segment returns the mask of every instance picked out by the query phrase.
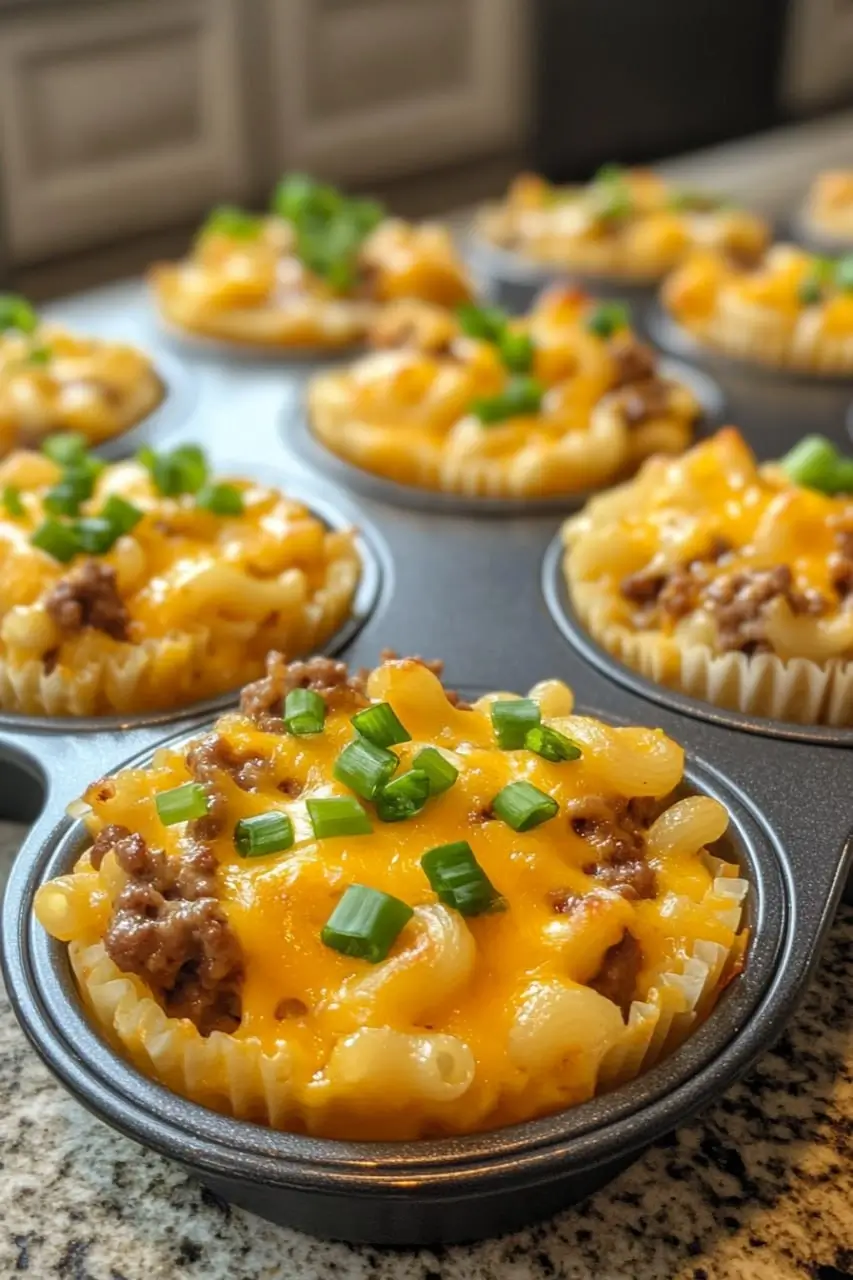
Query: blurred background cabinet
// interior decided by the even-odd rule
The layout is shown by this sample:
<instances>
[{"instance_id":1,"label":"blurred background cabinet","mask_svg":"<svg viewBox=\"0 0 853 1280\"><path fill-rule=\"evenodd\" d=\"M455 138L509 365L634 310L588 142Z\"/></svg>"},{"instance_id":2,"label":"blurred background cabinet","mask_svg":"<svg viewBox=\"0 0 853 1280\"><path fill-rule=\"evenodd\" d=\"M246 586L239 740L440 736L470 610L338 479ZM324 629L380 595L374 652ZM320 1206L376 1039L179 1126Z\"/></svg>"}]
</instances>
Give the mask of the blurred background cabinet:
<instances>
[{"instance_id":1,"label":"blurred background cabinet","mask_svg":"<svg viewBox=\"0 0 853 1280\"><path fill-rule=\"evenodd\" d=\"M352 184L370 183L493 154L517 145L523 131L523 0L88 0L0 2L0 176L8 257L14 265L35 262L137 233L193 222L210 204L224 200L262 202L281 171L297 167Z\"/></svg>"}]
</instances>

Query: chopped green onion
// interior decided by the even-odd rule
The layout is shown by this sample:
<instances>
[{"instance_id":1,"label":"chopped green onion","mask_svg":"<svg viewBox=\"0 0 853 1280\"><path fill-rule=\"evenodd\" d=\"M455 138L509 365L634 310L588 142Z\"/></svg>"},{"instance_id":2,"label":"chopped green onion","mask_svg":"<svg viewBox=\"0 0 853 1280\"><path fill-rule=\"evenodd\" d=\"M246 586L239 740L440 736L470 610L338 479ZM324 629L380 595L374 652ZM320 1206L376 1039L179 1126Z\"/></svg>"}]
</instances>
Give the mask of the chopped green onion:
<instances>
[{"instance_id":1,"label":"chopped green onion","mask_svg":"<svg viewBox=\"0 0 853 1280\"><path fill-rule=\"evenodd\" d=\"M835 267L835 281L838 288L844 291L853 291L853 255L847 255L839 259Z\"/></svg>"},{"instance_id":2,"label":"chopped green onion","mask_svg":"<svg viewBox=\"0 0 853 1280\"><path fill-rule=\"evenodd\" d=\"M516 374L525 374L529 373L533 365L535 354L534 344L529 334L507 330L502 336L498 343L499 354L503 363L507 369Z\"/></svg>"},{"instance_id":3,"label":"chopped green onion","mask_svg":"<svg viewBox=\"0 0 853 1280\"><path fill-rule=\"evenodd\" d=\"M540 725L529 730L525 737L524 747L551 762L562 762L575 760L581 757L582 752L579 746L567 736L548 726Z\"/></svg>"},{"instance_id":4,"label":"chopped green onion","mask_svg":"<svg viewBox=\"0 0 853 1280\"><path fill-rule=\"evenodd\" d=\"M378 747L386 747L412 740L411 736L396 715L389 703L385 702L372 705L359 712L351 718L351 722L361 736Z\"/></svg>"},{"instance_id":5,"label":"chopped green onion","mask_svg":"<svg viewBox=\"0 0 853 1280\"><path fill-rule=\"evenodd\" d=\"M64 432L49 436L41 443L41 451L59 466L64 467L73 467L84 463L88 455L87 440L82 434L74 432Z\"/></svg>"},{"instance_id":6,"label":"chopped green onion","mask_svg":"<svg viewBox=\"0 0 853 1280\"><path fill-rule=\"evenodd\" d=\"M25 510L21 495L20 489L16 486L12 485L8 485L4 487L2 494L2 501L7 514L13 518L17 518L25 515Z\"/></svg>"},{"instance_id":7,"label":"chopped green onion","mask_svg":"<svg viewBox=\"0 0 853 1280\"><path fill-rule=\"evenodd\" d=\"M387 783L375 796L376 811L380 819L385 822L403 821L413 816L423 808L430 795L430 780L426 773L420 769L412 768Z\"/></svg>"},{"instance_id":8,"label":"chopped green onion","mask_svg":"<svg viewBox=\"0 0 853 1280\"><path fill-rule=\"evenodd\" d=\"M630 322L630 311L626 304L615 301L598 303L586 316L585 325L588 331L604 339L610 338L618 331L629 326Z\"/></svg>"},{"instance_id":9,"label":"chopped green onion","mask_svg":"<svg viewBox=\"0 0 853 1280\"><path fill-rule=\"evenodd\" d=\"M853 494L853 458L839 457L834 474L831 492L835 494Z\"/></svg>"},{"instance_id":10,"label":"chopped green onion","mask_svg":"<svg viewBox=\"0 0 853 1280\"><path fill-rule=\"evenodd\" d=\"M823 492L829 493L833 492L834 475L839 461L839 454L832 442L821 435L810 435L805 437L780 460L780 466L794 483Z\"/></svg>"},{"instance_id":11,"label":"chopped green onion","mask_svg":"<svg viewBox=\"0 0 853 1280\"><path fill-rule=\"evenodd\" d=\"M346 955L377 963L385 959L401 931L413 916L413 910L405 903L383 892L361 885L350 885L342 896L321 932L321 938L325 945Z\"/></svg>"},{"instance_id":12,"label":"chopped green onion","mask_svg":"<svg viewBox=\"0 0 853 1280\"><path fill-rule=\"evenodd\" d=\"M103 506L100 513L101 518L109 522L115 531L117 538L129 532L143 517L143 512L132 503L116 494L112 494L108 497Z\"/></svg>"},{"instance_id":13,"label":"chopped green onion","mask_svg":"<svg viewBox=\"0 0 853 1280\"><path fill-rule=\"evenodd\" d=\"M25 359L25 364L36 366L44 366L48 364L54 355L51 347L41 344L32 347L28 352Z\"/></svg>"},{"instance_id":14,"label":"chopped green onion","mask_svg":"<svg viewBox=\"0 0 853 1280\"><path fill-rule=\"evenodd\" d=\"M368 815L354 796L308 798L306 805L314 834L317 839L354 835L370 834L373 829Z\"/></svg>"},{"instance_id":15,"label":"chopped green onion","mask_svg":"<svg viewBox=\"0 0 853 1280\"><path fill-rule=\"evenodd\" d=\"M275 189L272 200L272 208L280 217L296 222L309 218L320 220L328 218L338 213L343 202L343 196L333 186L318 182L307 175L292 173L280 180Z\"/></svg>"},{"instance_id":16,"label":"chopped green onion","mask_svg":"<svg viewBox=\"0 0 853 1280\"><path fill-rule=\"evenodd\" d=\"M294 689L289 692L284 701L283 717L288 732L295 736L305 736L322 732L326 714L326 704L324 699L316 690L306 689Z\"/></svg>"},{"instance_id":17,"label":"chopped green onion","mask_svg":"<svg viewBox=\"0 0 853 1280\"><path fill-rule=\"evenodd\" d=\"M242 493L236 486L223 482L206 484L196 493L196 506L208 510L218 516L238 516L244 513L244 502Z\"/></svg>"},{"instance_id":18,"label":"chopped green onion","mask_svg":"<svg viewBox=\"0 0 853 1280\"><path fill-rule=\"evenodd\" d=\"M93 555L103 554L110 550L119 536L114 526L107 520L102 517L93 516L79 519L73 525L74 532L82 549L86 552Z\"/></svg>"},{"instance_id":19,"label":"chopped green onion","mask_svg":"<svg viewBox=\"0 0 853 1280\"><path fill-rule=\"evenodd\" d=\"M559 809L559 804L553 798L526 781L519 781L507 784L494 798L491 807L494 814L514 830L521 832L529 830L554 817Z\"/></svg>"},{"instance_id":20,"label":"chopped green onion","mask_svg":"<svg viewBox=\"0 0 853 1280\"><path fill-rule=\"evenodd\" d=\"M544 387L537 378L521 375L511 377L504 391L494 396L478 398L472 403L471 412L485 425L499 423L511 418L539 412L544 394Z\"/></svg>"},{"instance_id":21,"label":"chopped green onion","mask_svg":"<svg viewBox=\"0 0 853 1280\"><path fill-rule=\"evenodd\" d=\"M725 200L718 195L689 188L677 188L671 190L667 198L667 207L674 211L683 211L708 212L721 209L725 204Z\"/></svg>"},{"instance_id":22,"label":"chopped green onion","mask_svg":"<svg viewBox=\"0 0 853 1280\"><path fill-rule=\"evenodd\" d=\"M821 302L823 295L823 284L815 275L811 275L804 278L800 283L797 290L797 298L800 304L806 306L815 305Z\"/></svg>"},{"instance_id":23,"label":"chopped green onion","mask_svg":"<svg viewBox=\"0 0 853 1280\"><path fill-rule=\"evenodd\" d=\"M464 303L457 307L456 312L462 331L468 336L496 344L500 342L506 330L508 315L502 308L487 306L479 306L473 303Z\"/></svg>"},{"instance_id":24,"label":"chopped green onion","mask_svg":"<svg viewBox=\"0 0 853 1280\"><path fill-rule=\"evenodd\" d=\"M600 183L605 183L624 180L626 171L624 165L614 162L608 162L598 168L591 181L595 184Z\"/></svg>"},{"instance_id":25,"label":"chopped green onion","mask_svg":"<svg viewBox=\"0 0 853 1280\"><path fill-rule=\"evenodd\" d=\"M260 217L235 206L223 205L213 209L202 226L200 234L204 235L212 233L222 234L235 239L248 240L258 238L262 229L262 221Z\"/></svg>"},{"instance_id":26,"label":"chopped green onion","mask_svg":"<svg viewBox=\"0 0 853 1280\"><path fill-rule=\"evenodd\" d=\"M29 334L35 331L38 325L38 318L36 312L26 299L18 295L8 294L0 294L0 332L15 330L25 334Z\"/></svg>"},{"instance_id":27,"label":"chopped green onion","mask_svg":"<svg viewBox=\"0 0 853 1280\"><path fill-rule=\"evenodd\" d=\"M364 799L372 800L393 775L400 763L394 753L376 745L366 738L358 737L347 746L338 757L333 768L333 776Z\"/></svg>"},{"instance_id":28,"label":"chopped green onion","mask_svg":"<svg viewBox=\"0 0 853 1280\"><path fill-rule=\"evenodd\" d=\"M505 909L505 901L497 892L478 863L471 847L467 841L460 841L433 848L421 857L421 865L431 886L441 902L468 917Z\"/></svg>"},{"instance_id":29,"label":"chopped green onion","mask_svg":"<svg viewBox=\"0 0 853 1280\"><path fill-rule=\"evenodd\" d=\"M436 796L451 788L458 778L459 772L455 767L440 751L432 747L425 747L415 755L412 761L412 767L426 774L429 782L431 796Z\"/></svg>"},{"instance_id":30,"label":"chopped green onion","mask_svg":"<svg viewBox=\"0 0 853 1280\"><path fill-rule=\"evenodd\" d=\"M491 704L490 711L492 724L498 744L503 750L512 750L524 747L527 732L540 724L541 716L540 707L533 699L517 699L498 701Z\"/></svg>"},{"instance_id":31,"label":"chopped green onion","mask_svg":"<svg viewBox=\"0 0 853 1280\"><path fill-rule=\"evenodd\" d=\"M73 528L49 517L35 530L30 539L32 545L45 552L61 563L67 563L82 549Z\"/></svg>"},{"instance_id":32,"label":"chopped green onion","mask_svg":"<svg viewBox=\"0 0 853 1280\"><path fill-rule=\"evenodd\" d=\"M208 471L207 464L203 451L196 445L180 446L169 453L158 454L148 447L141 449L137 456L139 461L150 473L155 486L160 494L167 497L179 496L184 493L197 493L206 482Z\"/></svg>"},{"instance_id":33,"label":"chopped green onion","mask_svg":"<svg viewBox=\"0 0 853 1280\"><path fill-rule=\"evenodd\" d=\"M66 472L62 480L46 492L43 502L45 509L53 514L73 516L78 513L81 503L91 495L92 485L88 478L83 474L78 477L76 473Z\"/></svg>"},{"instance_id":34,"label":"chopped green onion","mask_svg":"<svg viewBox=\"0 0 853 1280\"><path fill-rule=\"evenodd\" d=\"M291 820L284 812L272 811L237 821L234 831L234 842L237 852L244 857L259 857L283 851L289 848L294 842L294 832Z\"/></svg>"},{"instance_id":35,"label":"chopped green onion","mask_svg":"<svg viewBox=\"0 0 853 1280\"><path fill-rule=\"evenodd\" d=\"M163 825L168 826L206 816L210 806L210 799L202 785L195 782L187 782L176 787L156 795L155 804L158 815Z\"/></svg>"},{"instance_id":36,"label":"chopped green onion","mask_svg":"<svg viewBox=\"0 0 853 1280\"><path fill-rule=\"evenodd\" d=\"M633 200L630 188L625 179L625 171L623 167L615 164L608 164L600 168L594 176L589 196L593 211L598 218L607 220L620 219L629 216L633 210Z\"/></svg>"}]
</instances>

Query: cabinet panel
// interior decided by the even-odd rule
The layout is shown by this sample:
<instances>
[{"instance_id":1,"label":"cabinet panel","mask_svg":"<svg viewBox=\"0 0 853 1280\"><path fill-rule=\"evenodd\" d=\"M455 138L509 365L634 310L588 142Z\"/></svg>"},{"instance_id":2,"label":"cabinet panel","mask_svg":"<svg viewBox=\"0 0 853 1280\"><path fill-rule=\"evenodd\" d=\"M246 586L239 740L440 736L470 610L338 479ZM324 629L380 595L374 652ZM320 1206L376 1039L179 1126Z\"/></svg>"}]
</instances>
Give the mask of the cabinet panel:
<instances>
[{"instance_id":1,"label":"cabinet panel","mask_svg":"<svg viewBox=\"0 0 853 1280\"><path fill-rule=\"evenodd\" d=\"M498 150L517 141L523 129L523 72L525 60L525 0L268 0L275 164L279 170L298 165L333 177L357 181L411 172L429 164L441 164Z\"/></svg>"},{"instance_id":2,"label":"cabinet panel","mask_svg":"<svg viewBox=\"0 0 853 1280\"><path fill-rule=\"evenodd\" d=\"M195 214L213 200L244 195L249 187L237 42L238 0L149 0L62 14L44 12L5 27L0 45L0 141L2 145L7 228L13 260L28 261L137 231L154 229Z\"/></svg>"}]
</instances>

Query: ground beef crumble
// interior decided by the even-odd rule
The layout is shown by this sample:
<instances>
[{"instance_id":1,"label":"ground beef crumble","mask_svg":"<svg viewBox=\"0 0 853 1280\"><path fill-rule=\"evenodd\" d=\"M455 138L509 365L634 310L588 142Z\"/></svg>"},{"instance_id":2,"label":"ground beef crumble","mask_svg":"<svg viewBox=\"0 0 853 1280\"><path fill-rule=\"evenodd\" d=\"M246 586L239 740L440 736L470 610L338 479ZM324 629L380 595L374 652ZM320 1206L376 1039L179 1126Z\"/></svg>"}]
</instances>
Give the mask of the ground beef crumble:
<instances>
[{"instance_id":1,"label":"ground beef crumble","mask_svg":"<svg viewBox=\"0 0 853 1280\"><path fill-rule=\"evenodd\" d=\"M633 334L622 332L614 336L608 343L608 348L616 366L616 378L615 387L620 388L639 383L644 383L655 378L656 370L656 355L652 348L638 340Z\"/></svg>"},{"instance_id":2,"label":"ground beef crumble","mask_svg":"<svg viewBox=\"0 0 853 1280\"><path fill-rule=\"evenodd\" d=\"M62 632L73 633L89 627L102 631L116 640L124 641L128 639L129 617L126 607L118 594L115 568L91 558L56 583L45 599L45 609Z\"/></svg>"},{"instance_id":3,"label":"ground beef crumble","mask_svg":"<svg viewBox=\"0 0 853 1280\"><path fill-rule=\"evenodd\" d=\"M351 674L345 662L322 657L288 663L281 653L273 652L267 656L267 675L243 689L240 704L241 711L267 732L284 732L284 724L281 714L284 699L291 690L298 688L310 688L321 694L330 707L347 702L355 711L370 704L365 689L370 672L363 668ZM430 661L415 657L409 660L421 663L441 679L444 664L439 660ZM445 690L448 701L459 709L468 709L469 705L453 690ZM393 650L383 650L379 656L382 663L395 660L399 657Z\"/></svg>"},{"instance_id":4,"label":"ground beef crumble","mask_svg":"<svg viewBox=\"0 0 853 1280\"><path fill-rule=\"evenodd\" d=\"M216 860L210 849L193 842L179 857L169 857L161 850L151 850L142 836L121 825L108 825L98 834L89 856L96 868L110 849L129 879L116 900L104 940L107 953L120 970L140 976L169 1016L189 1018L205 1036L214 1030L233 1031L241 1019L242 952L216 897Z\"/></svg>"},{"instance_id":5,"label":"ground beef crumble","mask_svg":"<svg viewBox=\"0 0 853 1280\"><path fill-rule=\"evenodd\" d=\"M592 857L583 866L584 873L594 878L598 884L620 894L630 900L654 898L657 891L656 874L645 858L645 834L663 804L656 798L646 797L629 800L608 800L603 797L585 797L569 805L569 823L574 834L589 844Z\"/></svg>"},{"instance_id":6,"label":"ground beef crumble","mask_svg":"<svg viewBox=\"0 0 853 1280\"><path fill-rule=\"evenodd\" d=\"M636 938L626 929L621 940L606 951L597 974L589 981L588 985L618 1006L626 1020L637 989L637 981L643 962L642 948Z\"/></svg>"}]
</instances>

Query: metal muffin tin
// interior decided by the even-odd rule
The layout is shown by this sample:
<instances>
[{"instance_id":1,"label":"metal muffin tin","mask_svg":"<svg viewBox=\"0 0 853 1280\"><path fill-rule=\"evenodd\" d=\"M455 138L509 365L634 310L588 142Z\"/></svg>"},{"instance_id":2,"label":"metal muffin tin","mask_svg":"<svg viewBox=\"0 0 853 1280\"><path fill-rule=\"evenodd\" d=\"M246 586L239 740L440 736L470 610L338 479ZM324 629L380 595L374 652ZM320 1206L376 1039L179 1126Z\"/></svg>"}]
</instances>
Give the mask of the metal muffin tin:
<instances>
[{"instance_id":1,"label":"metal muffin tin","mask_svg":"<svg viewBox=\"0 0 853 1280\"><path fill-rule=\"evenodd\" d=\"M41 1056L74 1094L107 1123L176 1160L222 1195L270 1218L323 1236L386 1244L432 1244L502 1233L585 1195L615 1174L648 1144L713 1099L776 1039L805 988L853 861L850 733L734 723L727 713L685 702L598 658L572 629L555 568L559 514L501 507L472 519L466 501L390 501L380 486L347 497L327 479L350 481L321 451L308 453L299 430L304 369L244 360L236 367L204 359L191 364L205 405L181 434L204 444L218 469L243 452L240 468L278 483L319 509L359 523L374 579L359 627L338 637L350 664L373 665L381 647L445 658L448 683L467 690L526 689L542 677L558 676L574 687L581 706L608 720L660 726L687 748L687 786L719 797L732 813L732 849L752 884L747 906L751 935L747 967L724 994L710 1019L672 1055L626 1087L555 1116L472 1137L398 1144L350 1143L307 1138L228 1119L181 1099L141 1076L115 1053L84 1016L63 946L49 939L31 917L31 899L40 882L71 867L84 839L82 826L63 812L89 781L134 759L144 761L158 742L184 740L209 722L213 707L189 707L175 714L90 724L5 720L0 725L0 815L8 817L39 816L13 868L4 905L2 940L6 980L19 1018ZM806 402L785 392L765 401L766 380L731 384L714 369L730 404L729 420L739 423L763 457L778 454L808 429L846 443L844 403L824 386L810 389ZM62 319L82 304L105 331L118 322L158 358L162 342L141 285L133 282L55 307Z\"/></svg>"}]
</instances>

